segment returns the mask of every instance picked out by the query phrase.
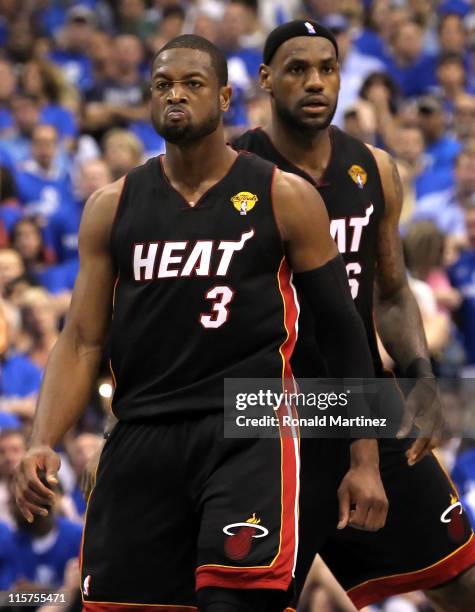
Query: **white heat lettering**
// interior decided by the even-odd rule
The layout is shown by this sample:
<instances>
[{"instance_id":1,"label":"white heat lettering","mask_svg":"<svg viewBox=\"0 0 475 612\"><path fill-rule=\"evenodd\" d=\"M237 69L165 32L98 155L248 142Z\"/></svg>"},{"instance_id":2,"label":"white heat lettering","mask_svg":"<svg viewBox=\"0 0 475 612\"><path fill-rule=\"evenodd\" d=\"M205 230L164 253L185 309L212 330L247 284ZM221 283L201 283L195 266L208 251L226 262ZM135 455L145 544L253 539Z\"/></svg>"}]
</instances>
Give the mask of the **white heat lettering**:
<instances>
[{"instance_id":1,"label":"white heat lettering","mask_svg":"<svg viewBox=\"0 0 475 612\"><path fill-rule=\"evenodd\" d=\"M192 275L201 276L226 276L230 268L234 255L243 249L247 241L254 237L254 230L253 229L242 234L240 239L236 241L221 241L216 248L214 240L199 240L194 243L192 248L188 251L187 247L189 243L185 241L171 241L134 244L133 263L134 279L139 282L165 278L188 277ZM216 264L216 273L212 273ZM211 264L214 256L215 263ZM158 251L161 244L161 252Z\"/></svg>"},{"instance_id":2,"label":"white heat lettering","mask_svg":"<svg viewBox=\"0 0 475 612\"><path fill-rule=\"evenodd\" d=\"M228 270L235 252L242 250L247 241L254 236L254 229L249 230L251 231L242 234L241 238L238 242L232 241L221 241L217 249L223 251L220 263L216 272L216 276L225 276Z\"/></svg>"},{"instance_id":3,"label":"white heat lettering","mask_svg":"<svg viewBox=\"0 0 475 612\"><path fill-rule=\"evenodd\" d=\"M369 222L371 214L373 213L374 209L372 203L366 210L365 217L355 217L351 218L349 222L350 226L354 228L353 237L350 250L352 252L358 252L361 240L363 227L367 226Z\"/></svg>"},{"instance_id":4,"label":"white heat lettering","mask_svg":"<svg viewBox=\"0 0 475 612\"><path fill-rule=\"evenodd\" d=\"M182 271L181 276L190 276L193 272L198 276L210 276L211 257L212 253L213 241L197 241L189 256L187 261Z\"/></svg>"},{"instance_id":5,"label":"white heat lettering","mask_svg":"<svg viewBox=\"0 0 475 612\"><path fill-rule=\"evenodd\" d=\"M185 250L187 242L182 241L180 242L165 242L162 252L157 278L161 278L178 277L180 270L178 269L170 269L169 266L175 264L181 264L184 255L172 256L173 251Z\"/></svg>"},{"instance_id":6,"label":"white heat lettering","mask_svg":"<svg viewBox=\"0 0 475 612\"><path fill-rule=\"evenodd\" d=\"M355 253L359 250L363 233L363 228L369 225L370 218L374 211L374 207L371 203L370 206L366 209L364 217L349 217L332 219L330 225L330 234L335 241L339 250L342 254L346 253L349 244L349 252Z\"/></svg>"},{"instance_id":7,"label":"white heat lettering","mask_svg":"<svg viewBox=\"0 0 475 612\"><path fill-rule=\"evenodd\" d=\"M159 244L158 242L154 243L150 243L148 247L147 255L143 257L144 244L136 244L134 250L134 257L133 261L134 271L134 277L136 281L152 280L152 279L156 256Z\"/></svg>"},{"instance_id":8,"label":"white heat lettering","mask_svg":"<svg viewBox=\"0 0 475 612\"><path fill-rule=\"evenodd\" d=\"M345 218L341 219L335 219L331 221L330 226L330 232L332 237L335 241L337 245L338 249L340 253L344 253L346 250L346 233Z\"/></svg>"}]
</instances>

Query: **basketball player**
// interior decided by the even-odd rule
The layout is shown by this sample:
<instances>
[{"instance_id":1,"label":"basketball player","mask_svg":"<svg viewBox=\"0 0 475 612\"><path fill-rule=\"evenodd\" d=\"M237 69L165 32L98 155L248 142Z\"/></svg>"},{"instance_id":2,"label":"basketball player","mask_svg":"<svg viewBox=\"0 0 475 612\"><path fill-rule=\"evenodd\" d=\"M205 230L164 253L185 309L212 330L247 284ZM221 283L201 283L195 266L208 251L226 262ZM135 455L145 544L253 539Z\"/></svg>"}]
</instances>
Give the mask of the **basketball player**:
<instances>
[{"instance_id":1,"label":"basketball player","mask_svg":"<svg viewBox=\"0 0 475 612\"><path fill-rule=\"evenodd\" d=\"M119 420L105 444L98 469L97 482L89 500L82 553L81 585L85 611L133 609L222 612L280 612L285 606L296 554L298 467L298 439L284 434L278 439L223 438L223 378L289 378L289 359L295 340L297 312L290 272L322 326L332 329L343 376L365 377L374 372L362 322L351 300L342 260L329 233L328 217L320 197L308 183L249 153L238 154L225 144L222 117L230 102L225 56L210 43L196 35L172 39L156 56L152 69L152 118L156 129L167 141L167 153L131 171L126 177L92 195L85 207L79 238L81 265L67 322L48 363L35 420L30 449L20 467L16 484L17 502L28 521L47 511L52 495L47 485L55 482L60 460L52 448L81 416L95 378L106 335L110 326L112 369L117 380L112 409ZM342 527L350 524L374 531L384 524L387 507L378 469L376 441L357 440L350 445L355 462L342 483Z\"/></svg>"},{"instance_id":2,"label":"basketball player","mask_svg":"<svg viewBox=\"0 0 475 612\"><path fill-rule=\"evenodd\" d=\"M373 287L377 294L375 310L378 331L385 347L406 377L418 379L408 398L398 440L380 440L381 472L390 507L387 524L380 532L371 534L351 529L335 531L336 510L323 516L314 499L316 457L323 456L327 458L338 451L336 445L315 444L315 440L302 440L301 535L297 580L300 589L310 562L317 549L358 609L396 593L424 589L431 600L443 610L464 611L475 608L475 541L456 491L430 450L436 445L441 425L440 404L417 305L408 287L398 231L398 223L402 202L400 181L394 162L384 151L366 145L330 125L337 104L340 81L337 43L332 33L313 21L295 21L278 27L269 36L264 49L264 62L260 70L261 87L270 95L272 113L269 125L247 132L234 142L235 148L250 151L307 180L323 198L331 221L331 232L344 258L353 299L364 322L377 376L383 375L373 322ZM299 339L292 361L294 374L306 377L325 374L325 369L315 372L318 347L312 329L312 317L302 304ZM412 443L406 438L415 423L420 426L420 435ZM329 525L330 535L323 544L319 538L325 533L324 523ZM327 480L318 490L321 498L327 488ZM315 535L313 541L309 536L313 528Z\"/></svg>"}]
</instances>

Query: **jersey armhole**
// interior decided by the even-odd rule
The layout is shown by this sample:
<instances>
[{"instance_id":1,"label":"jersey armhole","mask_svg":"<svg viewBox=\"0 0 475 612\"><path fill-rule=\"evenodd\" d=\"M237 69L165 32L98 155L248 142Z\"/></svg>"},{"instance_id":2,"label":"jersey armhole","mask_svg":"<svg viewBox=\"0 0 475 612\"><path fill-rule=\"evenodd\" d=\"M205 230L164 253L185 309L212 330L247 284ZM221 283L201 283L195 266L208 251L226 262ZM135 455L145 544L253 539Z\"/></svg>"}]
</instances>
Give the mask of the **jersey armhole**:
<instances>
[{"instance_id":1,"label":"jersey armhole","mask_svg":"<svg viewBox=\"0 0 475 612\"><path fill-rule=\"evenodd\" d=\"M114 249L113 247L117 230L118 219L119 217L119 213L122 209L123 203L124 198L125 200L125 194L126 186L128 181L129 173L127 173L124 178L124 181L120 193L118 202L112 223L110 237L110 248L112 253L114 253Z\"/></svg>"},{"instance_id":2,"label":"jersey armhole","mask_svg":"<svg viewBox=\"0 0 475 612\"><path fill-rule=\"evenodd\" d=\"M369 153L375 165L379 186L381 192L382 200L384 207L382 212L385 213L387 209L385 192L384 191L383 184L379 167L377 160L371 148L365 143L364 144L365 148Z\"/></svg>"},{"instance_id":3,"label":"jersey armhole","mask_svg":"<svg viewBox=\"0 0 475 612\"><path fill-rule=\"evenodd\" d=\"M270 186L270 200L272 212L272 215L277 234L281 244L283 254L285 254L284 244L284 240L277 218L275 211L274 198L275 179L278 169L279 168L274 164Z\"/></svg>"}]
</instances>

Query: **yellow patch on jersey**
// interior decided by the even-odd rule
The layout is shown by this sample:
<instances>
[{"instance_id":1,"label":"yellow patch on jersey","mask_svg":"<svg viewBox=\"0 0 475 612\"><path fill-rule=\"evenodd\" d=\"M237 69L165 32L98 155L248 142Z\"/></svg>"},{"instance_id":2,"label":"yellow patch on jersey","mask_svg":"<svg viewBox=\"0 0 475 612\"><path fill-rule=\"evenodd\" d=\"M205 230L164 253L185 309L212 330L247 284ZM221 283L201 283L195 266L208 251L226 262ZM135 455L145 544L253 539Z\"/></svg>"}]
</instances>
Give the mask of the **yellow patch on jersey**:
<instances>
[{"instance_id":1,"label":"yellow patch on jersey","mask_svg":"<svg viewBox=\"0 0 475 612\"><path fill-rule=\"evenodd\" d=\"M238 193L231 198L231 201L236 209L241 215L245 215L254 208L255 205L258 201L258 196L249 192L243 191Z\"/></svg>"},{"instance_id":2,"label":"yellow patch on jersey","mask_svg":"<svg viewBox=\"0 0 475 612\"><path fill-rule=\"evenodd\" d=\"M364 168L358 165L353 165L349 168L348 173L352 179L358 186L362 190L367 181L367 173Z\"/></svg>"}]
</instances>

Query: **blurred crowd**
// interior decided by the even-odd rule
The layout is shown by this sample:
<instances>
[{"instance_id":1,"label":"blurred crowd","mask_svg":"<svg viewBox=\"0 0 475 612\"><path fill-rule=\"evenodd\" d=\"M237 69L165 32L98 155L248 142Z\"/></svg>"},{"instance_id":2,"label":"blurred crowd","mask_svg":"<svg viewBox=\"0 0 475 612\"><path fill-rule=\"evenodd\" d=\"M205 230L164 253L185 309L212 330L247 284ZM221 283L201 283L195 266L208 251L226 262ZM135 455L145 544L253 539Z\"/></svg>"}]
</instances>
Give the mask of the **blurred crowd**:
<instances>
[{"instance_id":1,"label":"blurred crowd","mask_svg":"<svg viewBox=\"0 0 475 612\"><path fill-rule=\"evenodd\" d=\"M99 447L113 389L106 354L87 413L59 448L63 458L56 506L51 514L28 525L15 510L11 495L10 476L25 450L42 373L66 315L78 266L78 231L83 205L93 192L149 158L164 152L164 143L149 121L149 73L152 56L169 40L180 33L195 33L207 37L226 53L234 93L231 108L224 119L229 138L251 127L266 124L270 105L257 80L264 38L276 25L297 17L316 18L335 33L340 51L342 87L334 123L356 137L389 151L396 158L404 193L401 227L409 281L420 306L434 367L441 379L450 431L439 452L475 519L475 456L473 406L475 370L475 1L467 0L0 0L0 589L75 589L78 579L77 559L86 504L79 485L86 465ZM430 609L422 595L418 594L384 603L385 612Z\"/></svg>"}]
</instances>

